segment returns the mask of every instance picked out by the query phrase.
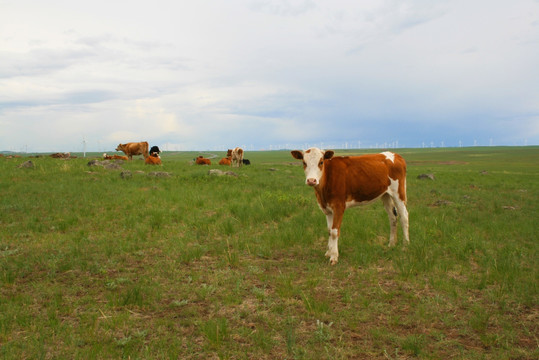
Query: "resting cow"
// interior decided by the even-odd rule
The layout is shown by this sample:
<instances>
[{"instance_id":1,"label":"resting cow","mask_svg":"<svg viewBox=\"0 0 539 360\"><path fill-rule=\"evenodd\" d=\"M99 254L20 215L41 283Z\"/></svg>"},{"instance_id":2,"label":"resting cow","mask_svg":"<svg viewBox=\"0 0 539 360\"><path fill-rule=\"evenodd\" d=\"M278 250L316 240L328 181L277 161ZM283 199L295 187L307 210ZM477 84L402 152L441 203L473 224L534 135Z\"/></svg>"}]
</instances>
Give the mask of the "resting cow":
<instances>
[{"instance_id":1,"label":"resting cow","mask_svg":"<svg viewBox=\"0 0 539 360\"><path fill-rule=\"evenodd\" d=\"M390 234L389 245L394 246L397 241L397 216L399 216L404 236L405 244L409 243L409 222L406 204L406 163L400 155L389 152L370 155L343 157L333 157L334 152L330 150L324 151L317 148L311 148L303 152L296 150L291 152L292 156L297 159L302 160L306 179L306 184L313 187L319 206L326 216L329 233L327 256L333 266L338 260L338 241L344 212L347 208L360 205L365 205L381 198L389 218L390 226Z\"/></svg>"},{"instance_id":2,"label":"resting cow","mask_svg":"<svg viewBox=\"0 0 539 360\"><path fill-rule=\"evenodd\" d=\"M104 159L109 160L117 159L122 160L126 160L127 162L128 158L126 156L116 155L108 155L105 153L104 152L103 157Z\"/></svg>"},{"instance_id":3,"label":"resting cow","mask_svg":"<svg viewBox=\"0 0 539 360\"><path fill-rule=\"evenodd\" d=\"M131 142L129 143L123 144L119 144L117 148L116 147L116 151L122 151L126 154L130 161L131 159L132 161L132 156L135 155L141 155L145 158L149 156L148 151L148 143L146 142Z\"/></svg>"},{"instance_id":4,"label":"resting cow","mask_svg":"<svg viewBox=\"0 0 539 360\"><path fill-rule=\"evenodd\" d=\"M71 157L70 153L53 153L55 154L51 154L50 157L55 158L61 158L66 159Z\"/></svg>"},{"instance_id":5,"label":"resting cow","mask_svg":"<svg viewBox=\"0 0 539 360\"><path fill-rule=\"evenodd\" d=\"M160 151L159 147L154 145L150 148L149 153L150 155L155 154L159 155L161 151Z\"/></svg>"},{"instance_id":6,"label":"resting cow","mask_svg":"<svg viewBox=\"0 0 539 360\"><path fill-rule=\"evenodd\" d=\"M219 165L231 166L231 158L229 157L224 157L226 158L222 158L219 162Z\"/></svg>"},{"instance_id":7,"label":"resting cow","mask_svg":"<svg viewBox=\"0 0 539 360\"><path fill-rule=\"evenodd\" d=\"M227 157L231 157L231 162L232 166L234 166L238 167L242 166L244 152L242 148L238 147L237 147L233 149L228 149L227 156Z\"/></svg>"},{"instance_id":8,"label":"resting cow","mask_svg":"<svg viewBox=\"0 0 539 360\"><path fill-rule=\"evenodd\" d=\"M202 157L204 156L199 156L195 159L195 163L199 165L211 165L211 163L210 159L206 158Z\"/></svg>"},{"instance_id":9,"label":"resting cow","mask_svg":"<svg viewBox=\"0 0 539 360\"><path fill-rule=\"evenodd\" d=\"M145 158L145 164L152 165L161 165L162 163L160 157L157 152L152 152L151 155Z\"/></svg>"}]
</instances>

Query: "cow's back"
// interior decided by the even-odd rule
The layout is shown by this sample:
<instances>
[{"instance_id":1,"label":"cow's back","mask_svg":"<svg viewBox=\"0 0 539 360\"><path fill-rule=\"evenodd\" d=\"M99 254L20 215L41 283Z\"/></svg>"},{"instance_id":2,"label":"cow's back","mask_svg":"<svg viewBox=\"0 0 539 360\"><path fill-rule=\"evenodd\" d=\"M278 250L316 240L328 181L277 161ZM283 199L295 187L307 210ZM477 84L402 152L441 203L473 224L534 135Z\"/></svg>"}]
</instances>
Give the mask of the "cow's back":
<instances>
[{"instance_id":1,"label":"cow's back","mask_svg":"<svg viewBox=\"0 0 539 360\"><path fill-rule=\"evenodd\" d=\"M149 146L148 142L140 142L138 143L132 143L133 148L132 146L133 151L132 155L142 155L146 158L148 156L149 152Z\"/></svg>"},{"instance_id":2,"label":"cow's back","mask_svg":"<svg viewBox=\"0 0 539 360\"><path fill-rule=\"evenodd\" d=\"M346 201L367 202L377 198L385 192L390 184L390 178L397 179L394 175L407 171L401 167L404 162L401 156L395 155L394 162L382 154L368 154L370 155L339 157L334 157L328 160L324 160L324 174L320 184L320 195L330 203L333 199Z\"/></svg>"},{"instance_id":3,"label":"cow's back","mask_svg":"<svg viewBox=\"0 0 539 360\"><path fill-rule=\"evenodd\" d=\"M130 156L137 155L142 155L146 158L148 156L148 152L149 146L147 142L130 142L132 143L123 144L122 149L126 155Z\"/></svg>"}]
</instances>

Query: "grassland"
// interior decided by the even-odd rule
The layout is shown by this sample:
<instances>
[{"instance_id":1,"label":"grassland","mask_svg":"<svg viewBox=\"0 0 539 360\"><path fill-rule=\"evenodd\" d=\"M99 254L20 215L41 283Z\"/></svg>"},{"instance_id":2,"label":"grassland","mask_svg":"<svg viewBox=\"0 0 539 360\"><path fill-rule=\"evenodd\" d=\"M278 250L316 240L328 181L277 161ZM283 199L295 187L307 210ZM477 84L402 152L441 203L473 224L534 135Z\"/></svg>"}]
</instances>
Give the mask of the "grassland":
<instances>
[{"instance_id":1,"label":"grassland","mask_svg":"<svg viewBox=\"0 0 539 360\"><path fill-rule=\"evenodd\" d=\"M406 149L399 151L407 161L411 245L388 248L389 224L381 203L346 211L343 224L338 265L330 266L324 256L327 241L325 219L316 204L312 190L304 185L303 170L287 151L246 153L253 165L234 170L238 176L208 176L208 167L190 165L196 153L165 153L162 168L147 167L138 159L121 166L133 176L121 177L121 171L87 166L89 159L0 158L0 356L5 359L523 359L539 359L538 245L539 147L502 148ZM418 174L433 173L436 180L419 180ZM152 171L168 171L169 177L150 176ZM34 168L18 168L27 159L34 163ZM355 152L337 151L338 156Z\"/></svg>"}]
</instances>

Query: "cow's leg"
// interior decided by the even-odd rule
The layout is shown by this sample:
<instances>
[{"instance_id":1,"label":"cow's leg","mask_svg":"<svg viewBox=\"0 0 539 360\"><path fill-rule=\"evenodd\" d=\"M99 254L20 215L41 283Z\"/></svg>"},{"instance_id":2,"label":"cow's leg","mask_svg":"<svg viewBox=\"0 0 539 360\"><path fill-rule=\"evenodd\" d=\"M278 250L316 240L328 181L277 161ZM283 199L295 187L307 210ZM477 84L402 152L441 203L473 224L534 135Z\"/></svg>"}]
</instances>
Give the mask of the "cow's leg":
<instances>
[{"instance_id":1,"label":"cow's leg","mask_svg":"<svg viewBox=\"0 0 539 360\"><path fill-rule=\"evenodd\" d=\"M326 216L327 225L329 236L330 234L328 241L328 249L325 254L326 257L330 257L331 255L332 246L331 237L331 231L333 223L333 213L332 211L324 210L324 212Z\"/></svg>"},{"instance_id":2,"label":"cow's leg","mask_svg":"<svg viewBox=\"0 0 539 360\"><path fill-rule=\"evenodd\" d=\"M330 264L335 265L338 261L338 241L340 233L340 228L342 221L344 209L340 208L336 208L330 212L326 212L326 218L328 226L329 233L328 244L328 249L325 256L330 258Z\"/></svg>"},{"instance_id":3,"label":"cow's leg","mask_svg":"<svg viewBox=\"0 0 539 360\"><path fill-rule=\"evenodd\" d=\"M390 231L389 246L394 246L397 242L397 214L394 202L390 195L386 193L382 198L383 203L389 219L390 227Z\"/></svg>"},{"instance_id":4,"label":"cow's leg","mask_svg":"<svg viewBox=\"0 0 539 360\"><path fill-rule=\"evenodd\" d=\"M410 242L409 237L409 215L406 206L405 202L401 200L398 196L396 196L392 198L397 210L401 225L404 237L405 244L408 244Z\"/></svg>"},{"instance_id":5,"label":"cow's leg","mask_svg":"<svg viewBox=\"0 0 539 360\"><path fill-rule=\"evenodd\" d=\"M410 240L409 239L409 216L406 205L401 199L397 199L399 200L395 201L400 219L402 230L403 231L405 244L409 244Z\"/></svg>"}]
</instances>

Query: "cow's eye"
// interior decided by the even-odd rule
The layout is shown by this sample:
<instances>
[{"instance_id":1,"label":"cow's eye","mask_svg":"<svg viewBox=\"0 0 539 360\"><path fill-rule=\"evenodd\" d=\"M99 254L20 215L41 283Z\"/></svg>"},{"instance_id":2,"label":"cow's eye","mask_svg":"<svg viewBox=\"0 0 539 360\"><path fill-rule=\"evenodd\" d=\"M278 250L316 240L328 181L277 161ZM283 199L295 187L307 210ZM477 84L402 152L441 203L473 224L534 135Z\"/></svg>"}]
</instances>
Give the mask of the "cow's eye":
<instances>
[{"instance_id":1,"label":"cow's eye","mask_svg":"<svg viewBox=\"0 0 539 360\"><path fill-rule=\"evenodd\" d=\"M322 167L323 165L323 160L320 160L319 165L319 167Z\"/></svg>"}]
</instances>

